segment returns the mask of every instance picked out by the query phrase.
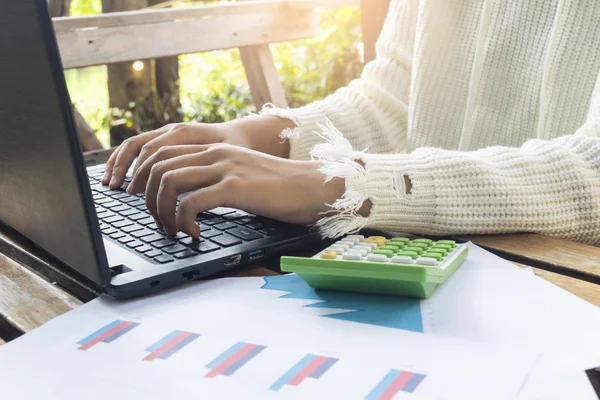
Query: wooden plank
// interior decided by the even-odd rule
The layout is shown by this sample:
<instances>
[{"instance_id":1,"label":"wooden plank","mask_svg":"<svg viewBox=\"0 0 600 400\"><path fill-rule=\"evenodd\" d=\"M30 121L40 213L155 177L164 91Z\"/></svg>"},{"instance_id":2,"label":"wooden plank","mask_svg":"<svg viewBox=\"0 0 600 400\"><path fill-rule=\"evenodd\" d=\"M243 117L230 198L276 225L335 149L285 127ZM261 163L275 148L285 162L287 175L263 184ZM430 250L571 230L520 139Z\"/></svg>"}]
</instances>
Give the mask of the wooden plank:
<instances>
[{"instance_id":1,"label":"wooden plank","mask_svg":"<svg viewBox=\"0 0 600 400\"><path fill-rule=\"evenodd\" d=\"M506 259L564 275L588 281L593 283L600 284L600 248L570 241L534 234L515 234L511 235L465 236L458 239L469 240Z\"/></svg>"},{"instance_id":2,"label":"wooden plank","mask_svg":"<svg viewBox=\"0 0 600 400\"><path fill-rule=\"evenodd\" d=\"M311 10L315 8L310 0L294 0L290 1L269 0L224 4L218 4L180 8L173 8L157 10L146 9L142 10L118 12L80 17L65 17L53 18L55 33L61 33L81 29L117 27L164 22L169 22L177 20L188 20L229 16L237 14L246 15L254 13L276 12L291 12Z\"/></svg>"},{"instance_id":3,"label":"wooden plank","mask_svg":"<svg viewBox=\"0 0 600 400\"><path fill-rule=\"evenodd\" d=\"M537 268L533 268L535 275L548 281L566 290L584 300L599 307L600 307L600 286L596 284L581 280L562 275ZM527 268L529 266L517 263L513 263L516 265L523 268Z\"/></svg>"},{"instance_id":4,"label":"wooden plank","mask_svg":"<svg viewBox=\"0 0 600 400\"><path fill-rule=\"evenodd\" d=\"M78 306L81 302L4 255L0 254L0 337L6 340L11 340L39 326L53 318L66 312Z\"/></svg>"},{"instance_id":5,"label":"wooden plank","mask_svg":"<svg viewBox=\"0 0 600 400\"><path fill-rule=\"evenodd\" d=\"M316 36L319 31L316 13L312 10L298 10L293 13L294 18L288 18L290 14L285 8L280 8L275 11L254 11L244 15L237 14L203 19L190 19L128 26L58 32L57 37L64 68L71 68L177 55L292 40Z\"/></svg>"},{"instance_id":6,"label":"wooden plank","mask_svg":"<svg viewBox=\"0 0 600 400\"><path fill-rule=\"evenodd\" d=\"M279 107L287 108L288 106L283 87L276 68L273 57L268 44L263 44L259 45L251 46L240 48L240 55L243 63L250 88L253 103L259 111L265 103L271 103Z\"/></svg>"},{"instance_id":7,"label":"wooden plank","mask_svg":"<svg viewBox=\"0 0 600 400\"><path fill-rule=\"evenodd\" d=\"M376 42L379 36L389 9L389 0L360 0L364 49L364 61L367 63L375 59L376 55Z\"/></svg>"}]
</instances>

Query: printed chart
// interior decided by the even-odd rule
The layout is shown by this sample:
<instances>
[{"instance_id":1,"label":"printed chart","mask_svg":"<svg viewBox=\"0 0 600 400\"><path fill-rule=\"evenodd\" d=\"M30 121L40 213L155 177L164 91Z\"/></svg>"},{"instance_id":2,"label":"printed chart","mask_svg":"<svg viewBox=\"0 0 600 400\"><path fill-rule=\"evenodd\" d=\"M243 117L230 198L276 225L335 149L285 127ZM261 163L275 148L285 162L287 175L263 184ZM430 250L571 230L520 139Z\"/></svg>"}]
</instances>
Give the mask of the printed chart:
<instances>
[{"instance_id":1,"label":"printed chart","mask_svg":"<svg viewBox=\"0 0 600 400\"><path fill-rule=\"evenodd\" d=\"M425 377L425 375L404 371L397 370L393 369L387 374L367 396L365 400L391 400L398 392L402 391L410 393L414 392L414 391Z\"/></svg>"},{"instance_id":2,"label":"printed chart","mask_svg":"<svg viewBox=\"0 0 600 400\"><path fill-rule=\"evenodd\" d=\"M144 350L151 352L143 359L150 362L156 358L167 359L180 350L199 337L199 334L183 331L175 330Z\"/></svg>"},{"instance_id":3,"label":"printed chart","mask_svg":"<svg viewBox=\"0 0 600 400\"><path fill-rule=\"evenodd\" d=\"M96 331L78 342L76 343L80 345L79 350L86 350L101 342L106 343L110 343L141 324L130 321L115 320Z\"/></svg>"},{"instance_id":4,"label":"printed chart","mask_svg":"<svg viewBox=\"0 0 600 400\"><path fill-rule=\"evenodd\" d=\"M276 381L269 389L275 391L281 389L284 385L297 386L303 382L307 378L318 379L334 365L339 359L320 356L312 354L308 354Z\"/></svg>"},{"instance_id":5,"label":"printed chart","mask_svg":"<svg viewBox=\"0 0 600 400\"><path fill-rule=\"evenodd\" d=\"M219 375L231 376L236 371L256 356L267 347L265 346L242 342L239 342L233 346L205 366L212 369L210 372L206 374L206 377L213 378Z\"/></svg>"}]
</instances>

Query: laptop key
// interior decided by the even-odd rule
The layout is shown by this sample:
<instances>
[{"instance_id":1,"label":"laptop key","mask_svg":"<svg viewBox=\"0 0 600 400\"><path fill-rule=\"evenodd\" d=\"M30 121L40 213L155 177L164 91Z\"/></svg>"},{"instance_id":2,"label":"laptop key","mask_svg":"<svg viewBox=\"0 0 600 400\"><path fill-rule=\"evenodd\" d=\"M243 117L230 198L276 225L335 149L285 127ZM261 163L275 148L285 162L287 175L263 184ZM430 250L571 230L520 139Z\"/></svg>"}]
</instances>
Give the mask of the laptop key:
<instances>
[{"instance_id":1,"label":"laptop key","mask_svg":"<svg viewBox=\"0 0 600 400\"><path fill-rule=\"evenodd\" d=\"M135 231L144 229L144 227L140 225L134 224L132 225L131 225L121 228L121 230L125 232L130 233Z\"/></svg>"},{"instance_id":2,"label":"laptop key","mask_svg":"<svg viewBox=\"0 0 600 400\"><path fill-rule=\"evenodd\" d=\"M135 239L129 236L125 236L118 239L119 242L125 244L134 241Z\"/></svg>"},{"instance_id":3,"label":"laptop key","mask_svg":"<svg viewBox=\"0 0 600 400\"><path fill-rule=\"evenodd\" d=\"M264 227L262 223L257 222L253 222L246 225L249 228L257 230L262 229Z\"/></svg>"},{"instance_id":4,"label":"laptop key","mask_svg":"<svg viewBox=\"0 0 600 400\"><path fill-rule=\"evenodd\" d=\"M225 246L232 246L237 244L242 243L242 241L236 237L225 234L217 236L211 238L211 240L220 245Z\"/></svg>"},{"instance_id":5,"label":"laptop key","mask_svg":"<svg viewBox=\"0 0 600 400\"><path fill-rule=\"evenodd\" d=\"M231 229L230 229L226 232L244 240L249 241L258 239L263 238L263 236L247 228L238 226L238 227Z\"/></svg>"},{"instance_id":6,"label":"laptop key","mask_svg":"<svg viewBox=\"0 0 600 400\"><path fill-rule=\"evenodd\" d=\"M105 205L109 203L111 203L114 201L110 198L108 198L103 196L102 198L94 198L94 203L96 204Z\"/></svg>"},{"instance_id":7,"label":"laptop key","mask_svg":"<svg viewBox=\"0 0 600 400\"><path fill-rule=\"evenodd\" d=\"M245 225L253 222L254 220L253 218L245 217L244 218L236 219L235 221L236 223Z\"/></svg>"},{"instance_id":8,"label":"laptop key","mask_svg":"<svg viewBox=\"0 0 600 400\"><path fill-rule=\"evenodd\" d=\"M129 219L136 221L140 220L145 219L149 216L147 215L149 214L143 213L138 212L138 213L128 216Z\"/></svg>"},{"instance_id":9,"label":"laptop key","mask_svg":"<svg viewBox=\"0 0 600 400\"><path fill-rule=\"evenodd\" d=\"M148 211L147 207L144 203L143 205L140 205L136 207L138 210L143 211Z\"/></svg>"},{"instance_id":10,"label":"laptop key","mask_svg":"<svg viewBox=\"0 0 600 400\"><path fill-rule=\"evenodd\" d=\"M112 225L118 228L122 228L133 224L133 222L128 220L123 220L113 223Z\"/></svg>"},{"instance_id":11,"label":"laptop key","mask_svg":"<svg viewBox=\"0 0 600 400\"><path fill-rule=\"evenodd\" d=\"M122 190L110 190L104 193L104 194L112 197L116 195L119 195L124 193L124 191Z\"/></svg>"},{"instance_id":12,"label":"laptop key","mask_svg":"<svg viewBox=\"0 0 600 400\"><path fill-rule=\"evenodd\" d=\"M272 236L278 234L279 232L279 230L275 228L271 227L266 227L258 231L268 236Z\"/></svg>"},{"instance_id":13,"label":"laptop key","mask_svg":"<svg viewBox=\"0 0 600 400\"><path fill-rule=\"evenodd\" d=\"M114 215L113 213L113 216L105 218L103 218L103 221L107 223L111 223L111 224L116 222L124 220L124 218L118 215Z\"/></svg>"},{"instance_id":14,"label":"laptop key","mask_svg":"<svg viewBox=\"0 0 600 400\"><path fill-rule=\"evenodd\" d=\"M151 217L147 217L149 218L142 219L137 221L137 223L144 225L149 225L154 223L155 222L153 218Z\"/></svg>"},{"instance_id":15,"label":"laptop key","mask_svg":"<svg viewBox=\"0 0 600 400\"><path fill-rule=\"evenodd\" d=\"M116 199L120 200L125 198L129 198L130 195L124 192L121 192L112 196L115 200Z\"/></svg>"},{"instance_id":16,"label":"laptop key","mask_svg":"<svg viewBox=\"0 0 600 400\"><path fill-rule=\"evenodd\" d=\"M113 239L119 239L125 237L126 235L125 233L117 231L109 236Z\"/></svg>"},{"instance_id":17,"label":"laptop key","mask_svg":"<svg viewBox=\"0 0 600 400\"><path fill-rule=\"evenodd\" d=\"M154 260L162 264L174 261L175 260L171 257L166 255L162 255L154 258Z\"/></svg>"},{"instance_id":18,"label":"laptop key","mask_svg":"<svg viewBox=\"0 0 600 400\"><path fill-rule=\"evenodd\" d=\"M237 227L238 225L232 222L225 222L223 223L219 224L212 226L220 230L225 230Z\"/></svg>"},{"instance_id":19,"label":"laptop key","mask_svg":"<svg viewBox=\"0 0 600 400\"><path fill-rule=\"evenodd\" d=\"M171 239L162 239L164 240L155 241L151 243L152 246L162 249L162 248L170 246L177 244L177 242Z\"/></svg>"},{"instance_id":20,"label":"laptop key","mask_svg":"<svg viewBox=\"0 0 600 400\"><path fill-rule=\"evenodd\" d=\"M141 230L135 231L131 233L131 237L132 236L136 238L141 238L147 236L153 235L155 233L152 231L147 229L143 229Z\"/></svg>"},{"instance_id":21,"label":"laptop key","mask_svg":"<svg viewBox=\"0 0 600 400\"><path fill-rule=\"evenodd\" d=\"M118 232L115 228L109 227L110 228L103 229L102 232L104 235L108 235L112 234L116 232Z\"/></svg>"},{"instance_id":22,"label":"laptop key","mask_svg":"<svg viewBox=\"0 0 600 400\"><path fill-rule=\"evenodd\" d=\"M155 242L156 241L168 239L169 238L165 235L153 232L152 231L153 234L148 236L144 236L141 240L147 243Z\"/></svg>"},{"instance_id":23,"label":"laptop key","mask_svg":"<svg viewBox=\"0 0 600 400\"><path fill-rule=\"evenodd\" d=\"M153 249L144 253L148 257L153 258L158 256L162 254L159 250Z\"/></svg>"},{"instance_id":24,"label":"laptop key","mask_svg":"<svg viewBox=\"0 0 600 400\"><path fill-rule=\"evenodd\" d=\"M127 243L126 245L131 248L134 248L139 247L144 245L143 243L138 240L134 240L132 241Z\"/></svg>"},{"instance_id":25,"label":"laptop key","mask_svg":"<svg viewBox=\"0 0 600 400\"><path fill-rule=\"evenodd\" d=\"M211 218L213 219L209 219L202 221L203 224L212 226L220 223L226 222L226 221L220 218Z\"/></svg>"},{"instance_id":26,"label":"laptop key","mask_svg":"<svg viewBox=\"0 0 600 400\"><path fill-rule=\"evenodd\" d=\"M153 248L148 245L145 244L141 246L135 248L135 251L142 253L145 253L149 251L154 250Z\"/></svg>"},{"instance_id":27,"label":"laptop key","mask_svg":"<svg viewBox=\"0 0 600 400\"><path fill-rule=\"evenodd\" d=\"M107 211L103 211L98 213L97 214L98 218L103 219L105 218L109 218L115 215L113 212Z\"/></svg>"},{"instance_id":28,"label":"laptop key","mask_svg":"<svg viewBox=\"0 0 600 400\"><path fill-rule=\"evenodd\" d=\"M120 199L121 202L126 203L130 203L139 200L137 197L127 194L127 196Z\"/></svg>"},{"instance_id":29,"label":"laptop key","mask_svg":"<svg viewBox=\"0 0 600 400\"><path fill-rule=\"evenodd\" d=\"M214 229L211 229L201 232L201 237L207 239L217 236L221 235L224 233L222 232Z\"/></svg>"},{"instance_id":30,"label":"laptop key","mask_svg":"<svg viewBox=\"0 0 600 400\"><path fill-rule=\"evenodd\" d=\"M196 220L198 221L207 220L205 219L210 219L214 218L213 216L207 213L201 213L197 215Z\"/></svg>"},{"instance_id":31,"label":"laptop key","mask_svg":"<svg viewBox=\"0 0 600 400\"><path fill-rule=\"evenodd\" d=\"M118 201L115 201L111 199L112 201L108 203L102 203L102 205L106 208L113 209L113 208L122 206L122 203Z\"/></svg>"},{"instance_id":32,"label":"laptop key","mask_svg":"<svg viewBox=\"0 0 600 400\"><path fill-rule=\"evenodd\" d=\"M133 209L126 206L122 206L126 208L125 209L118 212L122 215L125 216L129 216L135 214L136 214L139 212L135 209Z\"/></svg>"},{"instance_id":33,"label":"laptop key","mask_svg":"<svg viewBox=\"0 0 600 400\"><path fill-rule=\"evenodd\" d=\"M138 199L134 201L128 203L129 205L135 207L143 205L145 205L145 201L140 199Z\"/></svg>"},{"instance_id":34,"label":"laptop key","mask_svg":"<svg viewBox=\"0 0 600 400\"><path fill-rule=\"evenodd\" d=\"M176 244L171 246L163 248L162 251L169 254L174 254L188 249L184 246L180 244Z\"/></svg>"},{"instance_id":35,"label":"laptop key","mask_svg":"<svg viewBox=\"0 0 600 400\"><path fill-rule=\"evenodd\" d=\"M104 230L105 229L110 228L110 225L100 222L100 225L99 223L100 230Z\"/></svg>"},{"instance_id":36,"label":"laptop key","mask_svg":"<svg viewBox=\"0 0 600 400\"><path fill-rule=\"evenodd\" d=\"M189 248L191 248L201 253L205 253L216 250L220 249L220 247L216 245L215 244L205 240L200 241L196 240L197 241L193 241Z\"/></svg>"},{"instance_id":37,"label":"laptop key","mask_svg":"<svg viewBox=\"0 0 600 400\"><path fill-rule=\"evenodd\" d=\"M178 259L182 259L187 258L198 255L195 251L188 249L185 250L174 254L174 257Z\"/></svg>"},{"instance_id":38,"label":"laptop key","mask_svg":"<svg viewBox=\"0 0 600 400\"><path fill-rule=\"evenodd\" d=\"M228 220L235 220L247 217L249 216L249 214L243 211L237 211L235 212L230 214L224 215L226 216L222 217Z\"/></svg>"},{"instance_id":39,"label":"laptop key","mask_svg":"<svg viewBox=\"0 0 600 400\"><path fill-rule=\"evenodd\" d=\"M148 225L147 226L148 229L157 230L159 229L157 225L155 224L157 223L153 223Z\"/></svg>"},{"instance_id":40,"label":"laptop key","mask_svg":"<svg viewBox=\"0 0 600 400\"><path fill-rule=\"evenodd\" d=\"M119 213L126 210L130 210L129 209L127 206L123 205L119 205L118 207L114 207L110 209L115 212L119 212Z\"/></svg>"},{"instance_id":41,"label":"laptop key","mask_svg":"<svg viewBox=\"0 0 600 400\"><path fill-rule=\"evenodd\" d=\"M209 210L210 213L214 215L220 216L224 216L224 215L233 213L237 211L239 211L238 210L226 207L219 207Z\"/></svg>"}]
</instances>

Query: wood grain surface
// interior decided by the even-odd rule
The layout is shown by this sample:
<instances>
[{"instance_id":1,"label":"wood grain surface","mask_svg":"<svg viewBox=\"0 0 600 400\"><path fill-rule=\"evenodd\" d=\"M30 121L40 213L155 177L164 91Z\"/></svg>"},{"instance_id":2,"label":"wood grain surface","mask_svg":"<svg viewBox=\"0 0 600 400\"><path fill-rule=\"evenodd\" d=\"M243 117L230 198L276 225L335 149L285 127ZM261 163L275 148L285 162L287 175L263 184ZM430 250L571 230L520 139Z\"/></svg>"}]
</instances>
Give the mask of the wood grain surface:
<instances>
[{"instance_id":1,"label":"wood grain surface","mask_svg":"<svg viewBox=\"0 0 600 400\"><path fill-rule=\"evenodd\" d=\"M535 234L515 234L510 235L469 236L459 237L463 240L469 240L506 259L564 275L600 284L600 248L593 246Z\"/></svg>"}]
</instances>

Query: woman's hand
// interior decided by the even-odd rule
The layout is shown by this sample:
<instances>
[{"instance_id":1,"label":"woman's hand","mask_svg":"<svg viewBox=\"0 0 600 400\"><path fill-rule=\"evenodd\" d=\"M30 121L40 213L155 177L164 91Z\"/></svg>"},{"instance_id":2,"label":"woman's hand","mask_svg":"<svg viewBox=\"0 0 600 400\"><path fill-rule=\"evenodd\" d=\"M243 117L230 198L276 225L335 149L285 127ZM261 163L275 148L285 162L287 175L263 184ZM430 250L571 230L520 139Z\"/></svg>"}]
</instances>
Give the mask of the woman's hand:
<instances>
[{"instance_id":1,"label":"woman's hand","mask_svg":"<svg viewBox=\"0 0 600 400\"><path fill-rule=\"evenodd\" d=\"M127 191L132 194L146 191L146 205L160 227L172 234L181 231L195 238L199 237L200 228L195 221L197 214L219 206L231 207L288 222L301 224L315 222L322 212L328 211L328 206L341 196L346 188L342 179L334 179L325 184L325 176L317 170L321 163L309 161L297 161L281 158L238 146L223 143L208 145L186 145L162 147L144 160L139 166ZM177 212L176 207L178 194L192 192L182 199Z\"/></svg>"},{"instance_id":2,"label":"woman's hand","mask_svg":"<svg viewBox=\"0 0 600 400\"><path fill-rule=\"evenodd\" d=\"M295 126L290 121L275 117L254 117L218 124L184 123L170 124L156 130L144 133L128 139L115 150L108 161L102 183L113 189L122 187L127 171L137 156L137 160L134 172L147 160L159 150L165 146L182 145L204 145L222 143L234 145L256 150L280 157L287 157L289 150L289 145L279 139L279 134L283 129Z\"/></svg>"}]
</instances>

